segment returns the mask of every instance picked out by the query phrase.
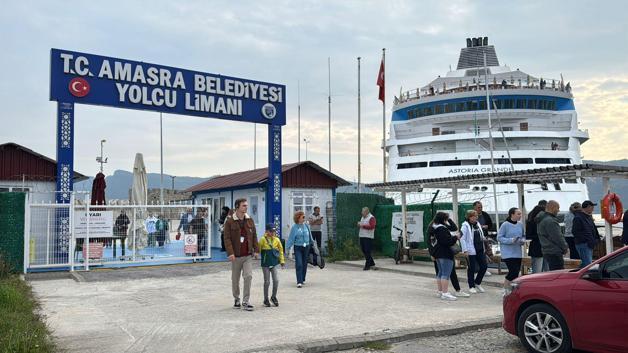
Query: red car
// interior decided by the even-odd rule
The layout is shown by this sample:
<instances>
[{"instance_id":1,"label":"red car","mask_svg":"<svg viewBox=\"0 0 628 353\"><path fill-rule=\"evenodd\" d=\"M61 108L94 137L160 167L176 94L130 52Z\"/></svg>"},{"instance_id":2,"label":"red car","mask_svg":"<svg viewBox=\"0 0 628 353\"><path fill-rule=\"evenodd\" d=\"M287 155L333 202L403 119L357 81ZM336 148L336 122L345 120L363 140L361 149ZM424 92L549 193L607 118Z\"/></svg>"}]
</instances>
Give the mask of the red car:
<instances>
[{"instance_id":1,"label":"red car","mask_svg":"<svg viewBox=\"0 0 628 353\"><path fill-rule=\"evenodd\" d=\"M624 247L594 262L583 269L554 271L520 277L513 281L513 289L511 293L504 296L503 305L504 318L502 325L506 331L519 337L521 342L530 352L549 353L569 352L574 349L596 352L628 352L628 247Z\"/></svg>"}]
</instances>

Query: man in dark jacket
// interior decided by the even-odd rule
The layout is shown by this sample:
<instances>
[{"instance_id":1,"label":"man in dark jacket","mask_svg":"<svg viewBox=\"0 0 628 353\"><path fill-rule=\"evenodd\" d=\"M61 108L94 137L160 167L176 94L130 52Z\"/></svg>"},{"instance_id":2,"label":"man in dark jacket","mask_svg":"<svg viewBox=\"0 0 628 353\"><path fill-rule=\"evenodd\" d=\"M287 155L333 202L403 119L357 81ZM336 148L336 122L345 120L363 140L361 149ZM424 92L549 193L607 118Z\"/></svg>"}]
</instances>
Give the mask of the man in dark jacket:
<instances>
[{"instance_id":1,"label":"man in dark jacket","mask_svg":"<svg viewBox=\"0 0 628 353\"><path fill-rule=\"evenodd\" d=\"M478 223L481 224L484 234L488 234L488 230L493 230L493 223L491 218L489 214L488 213L483 211L483 206L481 202L476 200L473 204L473 209L477 212L478 216Z\"/></svg>"},{"instance_id":2,"label":"man in dark jacket","mask_svg":"<svg viewBox=\"0 0 628 353\"><path fill-rule=\"evenodd\" d=\"M589 265L592 261L592 256L593 250L599 241L599 232L598 232L591 215L596 204L588 200L582 203L582 212L575 212L573 222L572 231L576 245L576 248L580 256L581 262L580 268Z\"/></svg>"},{"instance_id":3,"label":"man in dark jacket","mask_svg":"<svg viewBox=\"0 0 628 353\"><path fill-rule=\"evenodd\" d=\"M255 226L253 219L247 213L248 207L248 203L246 199L236 199L234 205L235 212L226 218L223 237L228 258L232 265L232 292L234 299L234 309L242 309L253 312L254 308L249 302L252 277L252 264L253 258L258 258L259 250ZM240 302L240 288L239 284L241 275L244 280L242 302Z\"/></svg>"},{"instance_id":4,"label":"man in dark jacket","mask_svg":"<svg viewBox=\"0 0 628 353\"><path fill-rule=\"evenodd\" d=\"M564 262L563 255L568 254L568 246L561 231L560 225L557 218L557 215L559 211L559 203L551 199L546 206L546 211L540 212L535 219L537 225L538 236L541 244L544 262L547 262L550 271L564 269Z\"/></svg>"}]
</instances>

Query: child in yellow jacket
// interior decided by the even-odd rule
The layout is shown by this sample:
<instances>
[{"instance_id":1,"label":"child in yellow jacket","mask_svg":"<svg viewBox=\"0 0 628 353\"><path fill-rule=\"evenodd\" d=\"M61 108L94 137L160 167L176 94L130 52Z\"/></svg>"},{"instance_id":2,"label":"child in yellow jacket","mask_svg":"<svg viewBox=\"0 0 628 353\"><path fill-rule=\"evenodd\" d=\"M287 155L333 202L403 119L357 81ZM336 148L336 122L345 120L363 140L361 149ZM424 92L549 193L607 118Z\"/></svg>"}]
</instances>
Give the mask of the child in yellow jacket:
<instances>
[{"instance_id":1,"label":"child in yellow jacket","mask_svg":"<svg viewBox=\"0 0 628 353\"><path fill-rule=\"evenodd\" d=\"M277 265L281 265L282 269L285 265L285 263L283 247L280 240L277 236L274 224L267 224L265 233L258 243L261 257L261 263L264 279L264 306L269 307L271 306L270 302L271 300L274 306L278 306L277 293L279 281L278 278ZM270 284L270 278L272 274L273 285L272 294L269 301L268 293Z\"/></svg>"}]
</instances>

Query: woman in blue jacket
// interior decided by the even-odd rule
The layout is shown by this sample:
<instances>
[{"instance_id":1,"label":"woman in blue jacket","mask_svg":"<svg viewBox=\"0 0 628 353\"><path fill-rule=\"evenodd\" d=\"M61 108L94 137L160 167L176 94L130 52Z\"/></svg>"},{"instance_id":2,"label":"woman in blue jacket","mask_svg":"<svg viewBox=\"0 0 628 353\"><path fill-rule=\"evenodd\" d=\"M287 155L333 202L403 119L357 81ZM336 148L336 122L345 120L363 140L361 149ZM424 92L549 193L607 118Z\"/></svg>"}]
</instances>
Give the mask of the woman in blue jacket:
<instances>
[{"instance_id":1,"label":"woman in blue jacket","mask_svg":"<svg viewBox=\"0 0 628 353\"><path fill-rule=\"evenodd\" d=\"M297 287L301 288L305 282L308 263L308 256L310 251L310 247L313 243L313 239L309 227L305 222L305 215L303 211L297 211L294 215L294 221L296 223L292 226L286 246L285 252L289 252L290 247L294 247L295 269L296 273Z\"/></svg>"},{"instance_id":2,"label":"woman in blue jacket","mask_svg":"<svg viewBox=\"0 0 628 353\"><path fill-rule=\"evenodd\" d=\"M508 273L505 278L504 283L504 294L511 290L511 282L518 277L522 262L522 246L525 242L524 227L521 221L522 213L518 208L514 207L508 211L508 217L504 223L500 226L497 238L500 245L501 257L508 267Z\"/></svg>"}]
</instances>

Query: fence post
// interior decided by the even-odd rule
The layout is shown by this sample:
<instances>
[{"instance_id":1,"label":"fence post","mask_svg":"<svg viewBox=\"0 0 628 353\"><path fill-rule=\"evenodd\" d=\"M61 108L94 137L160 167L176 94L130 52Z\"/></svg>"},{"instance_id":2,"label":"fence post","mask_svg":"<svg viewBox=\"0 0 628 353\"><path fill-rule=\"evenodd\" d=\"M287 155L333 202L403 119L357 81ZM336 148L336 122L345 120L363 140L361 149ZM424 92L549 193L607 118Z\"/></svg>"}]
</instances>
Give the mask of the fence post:
<instances>
[{"instance_id":1,"label":"fence post","mask_svg":"<svg viewBox=\"0 0 628 353\"><path fill-rule=\"evenodd\" d=\"M136 259L137 244L136 233L137 226L136 211L137 207L133 207L133 223L132 221L133 229L133 240L132 261L135 261Z\"/></svg>"},{"instance_id":2,"label":"fence post","mask_svg":"<svg viewBox=\"0 0 628 353\"><path fill-rule=\"evenodd\" d=\"M31 212L30 203L30 193L26 193L25 197L24 214L24 246L23 273L26 274L29 266L30 260L30 210Z\"/></svg>"},{"instance_id":3,"label":"fence post","mask_svg":"<svg viewBox=\"0 0 628 353\"><path fill-rule=\"evenodd\" d=\"M68 255L70 266L70 272L74 271L74 262L76 243L75 235L74 220L74 191L70 195L70 202L68 206L69 220L69 226L70 240L69 244Z\"/></svg>"},{"instance_id":4,"label":"fence post","mask_svg":"<svg viewBox=\"0 0 628 353\"><path fill-rule=\"evenodd\" d=\"M86 247L86 255L84 254L85 271L89 271L89 262L90 244L89 240L90 240L89 236L90 218L90 205L86 196L86 207L85 205L86 213L86 234L84 243L84 247Z\"/></svg>"}]
</instances>

